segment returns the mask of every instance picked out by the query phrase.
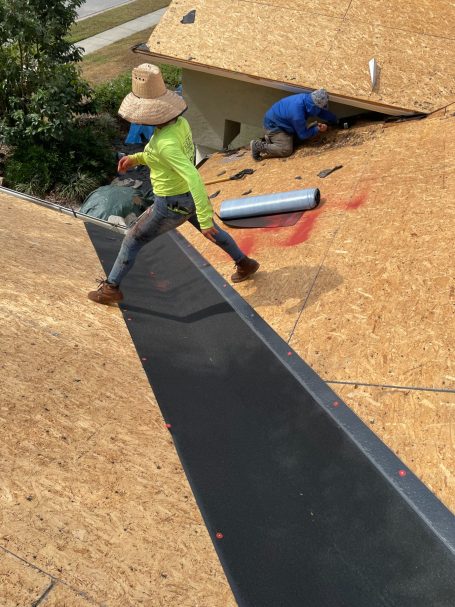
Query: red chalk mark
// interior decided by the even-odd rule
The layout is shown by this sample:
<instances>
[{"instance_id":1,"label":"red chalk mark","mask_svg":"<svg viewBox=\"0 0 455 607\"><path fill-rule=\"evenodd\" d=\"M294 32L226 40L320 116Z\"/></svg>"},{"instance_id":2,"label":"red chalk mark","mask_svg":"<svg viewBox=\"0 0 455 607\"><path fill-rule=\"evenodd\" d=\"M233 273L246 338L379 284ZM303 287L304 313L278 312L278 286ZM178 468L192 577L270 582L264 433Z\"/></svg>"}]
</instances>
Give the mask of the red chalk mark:
<instances>
[{"instance_id":1,"label":"red chalk mark","mask_svg":"<svg viewBox=\"0 0 455 607\"><path fill-rule=\"evenodd\" d=\"M403 470L399 470L398 473L400 477L404 477L408 474L407 473L406 471L402 469Z\"/></svg>"},{"instance_id":2,"label":"red chalk mark","mask_svg":"<svg viewBox=\"0 0 455 607\"><path fill-rule=\"evenodd\" d=\"M287 355L290 356L292 356L292 351L288 351Z\"/></svg>"},{"instance_id":3,"label":"red chalk mark","mask_svg":"<svg viewBox=\"0 0 455 607\"><path fill-rule=\"evenodd\" d=\"M217 532L216 534L216 538L219 539L223 539L224 535L220 532Z\"/></svg>"},{"instance_id":4,"label":"red chalk mark","mask_svg":"<svg viewBox=\"0 0 455 607\"><path fill-rule=\"evenodd\" d=\"M255 236L250 234L246 236L239 239L238 244L239 247L245 255L249 256L253 251L253 250L255 243Z\"/></svg>"},{"instance_id":5,"label":"red chalk mark","mask_svg":"<svg viewBox=\"0 0 455 607\"><path fill-rule=\"evenodd\" d=\"M157 280L154 285L157 290L163 292L165 292L169 290L170 286L170 281L166 280Z\"/></svg>"},{"instance_id":6,"label":"red chalk mark","mask_svg":"<svg viewBox=\"0 0 455 607\"><path fill-rule=\"evenodd\" d=\"M172 425L170 423L166 423L165 426L167 429L171 429Z\"/></svg>"},{"instance_id":7,"label":"red chalk mark","mask_svg":"<svg viewBox=\"0 0 455 607\"><path fill-rule=\"evenodd\" d=\"M322 211L322 209L304 215L301 220L296 226L292 233L282 244L285 246L291 246L299 244L308 240L314 227L316 222Z\"/></svg>"},{"instance_id":8,"label":"red chalk mark","mask_svg":"<svg viewBox=\"0 0 455 607\"><path fill-rule=\"evenodd\" d=\"M346 210L355 210L362 206L366 201L368 197L368 192L364 192L350 199L346 206Z\"/></svg>"},{"instance_id":9,"label":"red chalk mark","mask_svg":"<svg viewBox=\"0 0 455 607\"><path fill-rule=\"evenodd\" d=\"M337 407L339 406L339 402L338 401L334 401L333 403L333 407Z\"/></svg>"}]
</instances>

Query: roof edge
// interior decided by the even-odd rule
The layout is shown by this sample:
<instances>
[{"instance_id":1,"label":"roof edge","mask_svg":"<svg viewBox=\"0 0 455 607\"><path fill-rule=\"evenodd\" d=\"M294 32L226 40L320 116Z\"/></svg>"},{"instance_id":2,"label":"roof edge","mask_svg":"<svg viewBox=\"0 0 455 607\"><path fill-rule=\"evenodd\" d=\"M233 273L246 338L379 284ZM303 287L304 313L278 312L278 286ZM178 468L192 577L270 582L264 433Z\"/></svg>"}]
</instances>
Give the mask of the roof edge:
<instances>
[{"instance_id":1,"label":"roof edge","mask_svg":"<svg viewBox=\"0 0 455 607\"><path fill-rule=\"evenodd\" d=\"M155 58L160 61L178 67L200 71L210 74L221 76L250 83L269 87L293 93L309 92L314 89L308 87L292 85L285 82L268 79L244 73L237 72L192 61L177 59L170 56L153 52L147 49L146 45L143 43L132 48L133 52ZM330 99L334 102L355 107L366 110L379 112L390 115L399 116L407 115L411 116L417 113L415 110L378 103L370 102L352 97L332 93L328 91Z\"/></svg>"}]
</instances>

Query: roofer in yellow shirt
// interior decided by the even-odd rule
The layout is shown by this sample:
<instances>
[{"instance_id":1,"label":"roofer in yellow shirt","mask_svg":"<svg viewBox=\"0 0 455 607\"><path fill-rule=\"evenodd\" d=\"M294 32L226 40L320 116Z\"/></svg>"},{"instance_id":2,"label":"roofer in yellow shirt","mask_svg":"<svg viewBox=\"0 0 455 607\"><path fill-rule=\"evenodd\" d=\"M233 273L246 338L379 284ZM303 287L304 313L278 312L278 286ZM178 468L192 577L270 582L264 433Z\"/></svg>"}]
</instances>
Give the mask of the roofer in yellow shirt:
<instances>
[{"instance_id":1,"label":"roofer in yellow shirt","mask_svg":"<svg viewBox=\"0 0 455 607\"><path fill-rule=\"evenodd\" d=\"M107 279L102 281L97 290L88 293L89 300L106 305L124 299L119 287L122 280L131 269L137 255L143 246L165 233L188 221L206 237L224 250L234 261L236 270L231 278L234 283L244 281L258 270L260 264L244 254L230 235L213 222L213 211L202 179L194 164L194 147L190 126L182 114L186 109L186 104L180 96L166 88L159 68L151 64L142 64L132 71L132 91L123 101L119 110L120 116L133 123L152 125L156 127L153 135L143 152L121 158L117 167L120 173L139 164L149 166L155 197L154 203L127 232L114 265Z\"/></svg>"}]
</instances>

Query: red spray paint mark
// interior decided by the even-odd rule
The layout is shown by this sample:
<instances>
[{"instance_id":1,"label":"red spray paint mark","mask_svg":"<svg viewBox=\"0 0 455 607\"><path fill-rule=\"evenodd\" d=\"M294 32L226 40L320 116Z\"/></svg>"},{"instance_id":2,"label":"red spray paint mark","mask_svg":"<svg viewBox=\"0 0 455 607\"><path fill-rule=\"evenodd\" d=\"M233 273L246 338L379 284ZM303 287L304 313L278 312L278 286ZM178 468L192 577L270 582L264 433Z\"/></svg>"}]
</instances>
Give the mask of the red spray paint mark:
<instances>
[{"instance_id":1,"label":"red spray paint mark","mask_svg":"<svg viewBox=\"0 0 455 607\"><path fill-rule=\"evenodd\" d=\"M339 406L339 402L338 401L334 401L333 404L334 407L338 407Z\"/></svg>"},{"instance_id":2,"label":"red spray paint mark","mask_svg":"<svg viewBox=\"0 0 455 607\"><path fill-rule=\"evenodd\" d=\"M400 477L402 477L406 476L407 472L404 470L399 470L398 473Z\"/></svg>"},{"instance_id":3,"label":"red spray paint mark","mask_svg":"<svg viewBox=\"0 0 455 607\"><path fill-rule=\"evenodd\" d=\"M364 192L350 199L346 206L346 210L355 210L362 206L366 202L368 195L366 192Z\"/></svg>"},{"instance_id":4,"label":"red spray paint mark","mask_svg":"<svg viewBox=\"0 0 455 607\"><path fill-rule=\"evenodd\" d=\"M172 427L173 426L169 423L166 423L165 426L167 429L171 429Z\"/></svg>"},{"instance_id":5,"label":"red spray paint mark","mask_svg":"<svg viewBox=\"0 0 455 607\"><path fill-rule=\"evenodd\" d=\"M224 535L220 532L217 532L216 534L216 538L219 539L223 539Z\"/></svg>"},{"instance_id":6,"label":"red spray paint mark","mask_svg":"<svg viewBox=\"0 0 455 607\"><path fill-rule=\"evenodd\" d=\"M304 215L301 221L297 225L293 232L282 244L285 246L291 246L295 245L300 244L308 240L314 227L316 222L322 211L320 210Z\"/></svg>"},{"instance_id":7,"label":"red spray paint mark","mask_svg":"<svg viewBox=\"0 0 455 607\"><path fill-rule=\"evenodd\" d=\"M154 285L157 290L161 292L165 292L169 290L170 286L170 282L167 280L157 280Z\"/></svg>"},{"instance_id":8,"label":"red spray paint mark","mask_svg":"<svg viewBox=\"0 0 455 607\"><path fill-rule=\"evenodd\" d=\"M239 240L238 243L239 248L240 248L245 255L249 256L252 252L255 244L255 240L256 240L254 235L247 235Z\"/></svg>"}]
</instances>

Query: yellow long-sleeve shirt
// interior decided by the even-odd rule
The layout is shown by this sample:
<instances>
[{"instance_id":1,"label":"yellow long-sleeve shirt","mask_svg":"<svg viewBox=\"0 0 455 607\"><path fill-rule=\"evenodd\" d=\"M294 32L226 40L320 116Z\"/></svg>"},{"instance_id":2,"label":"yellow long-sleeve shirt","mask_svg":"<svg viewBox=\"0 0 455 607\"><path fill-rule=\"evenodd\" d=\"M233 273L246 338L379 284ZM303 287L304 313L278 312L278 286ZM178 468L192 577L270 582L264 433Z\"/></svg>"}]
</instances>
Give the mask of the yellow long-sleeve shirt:
<instances>
[{"instance_id":1,"label":"yellow long-sleeve shirt","mask_svg":"<svg viewBox=\"0 0 455 607\"><path fill-rule=\"evenodd\" d=\"M157 127L152 137L143 152L130 156L136 163L149 166L154 193L158 196L171 196L190 192L195 203L197 218L202 229L210 228L213 224L212 220L213 212L202 178L193 163L194 155L194 146L190 127L186 119L180 116L175 123L168 125L163 128Z\"/></svg>"}]
</instances>

